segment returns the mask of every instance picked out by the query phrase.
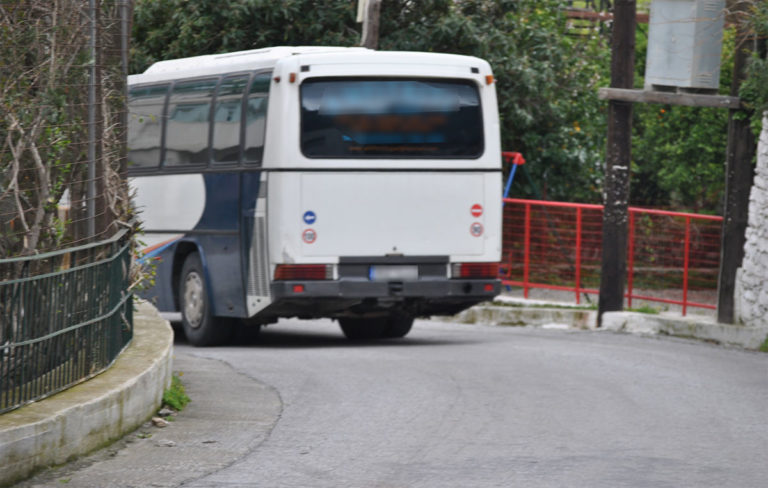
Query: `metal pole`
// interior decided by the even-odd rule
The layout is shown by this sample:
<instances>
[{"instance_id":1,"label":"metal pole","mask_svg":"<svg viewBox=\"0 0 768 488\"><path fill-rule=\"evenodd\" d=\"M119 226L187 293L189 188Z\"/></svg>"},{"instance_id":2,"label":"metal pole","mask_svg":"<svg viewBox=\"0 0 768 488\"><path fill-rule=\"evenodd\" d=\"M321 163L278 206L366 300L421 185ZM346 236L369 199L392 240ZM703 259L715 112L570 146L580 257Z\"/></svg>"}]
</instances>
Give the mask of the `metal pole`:
<instances>
[{"instance_id":1,"label":"metal pole","mask_svg":"<svg viewBox=\"0 0 768 488\"><path fill-rule=\"evenodd\" d=\"M89 0L90 34L89 47L91 68L90 66L88 93L88 159L87 182L87 196L86 200L87 214L87 233L89 238L95 237L95 226L96 166L96 82L96 0Z\"/></svg>"}]
</instances>

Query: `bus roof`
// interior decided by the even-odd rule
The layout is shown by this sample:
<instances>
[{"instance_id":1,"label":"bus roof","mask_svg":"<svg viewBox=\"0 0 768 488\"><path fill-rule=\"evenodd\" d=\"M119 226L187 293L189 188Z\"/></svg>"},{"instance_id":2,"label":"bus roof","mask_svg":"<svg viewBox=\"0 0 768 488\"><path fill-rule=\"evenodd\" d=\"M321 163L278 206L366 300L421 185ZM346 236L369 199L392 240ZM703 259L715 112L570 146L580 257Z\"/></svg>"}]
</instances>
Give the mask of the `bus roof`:
<instances>
[{"instance_id":1,"label":"bus roof","mask_svg":"<svg viewBox=\"0 0 768 488\"><path fill-rule=\"evenodd\" d=\"M331 58L351 63L371 61L403 63L431 64L474 65L478 62L485 63L477 58L462 55L433 53L376 51L360 47L306 46L280 46L260 49L218 54L206 55L156 62L143 73L129 76L129 84L149 83L168 80L266 68L273 68L279 60L297 55L317 62L321 58Z\"/></svg>"},{"instance_id":2,"label":"bus roof","mask_svg":"<svg viewBox=\"0 0 768 488\"><path fill-rule=\"evenodd\" d=\"M302 54L317 53L326 53L343 51L364 51L368 49L357 47L333 47L311 46L280 46L228 53L206 55L156 62L147 69L143 74L173 73L194 70L204 63L210 70L219 66L228 69L234 65L244 64L253 65L272 65L278 60L285 57Z\"/></svg>"}]
</instances>

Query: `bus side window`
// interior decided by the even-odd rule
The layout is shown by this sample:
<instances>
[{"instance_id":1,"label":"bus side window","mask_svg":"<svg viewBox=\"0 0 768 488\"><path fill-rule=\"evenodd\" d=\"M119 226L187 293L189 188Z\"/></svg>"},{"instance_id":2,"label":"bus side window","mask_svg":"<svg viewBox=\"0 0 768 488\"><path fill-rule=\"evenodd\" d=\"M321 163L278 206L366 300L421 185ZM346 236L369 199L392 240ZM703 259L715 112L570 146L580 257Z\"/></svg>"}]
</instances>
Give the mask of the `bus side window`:
<instances>
[{"instance_id":1,"label":"bus side window","mask_svg":"<svg viewBox=\"0 0 768 488\"><path fill-rule=\"evenodd\" d=\"M240 138L242 114L243 96L249 79L249 75L238 75L225 78L220 85L217 93L213 116L213 129L212 146L214 163L237 163L240 158Z\"/></svg>"},{"instance_id":2,"label":"bus side window","mask_svg":"<svg viewBox=\"0 0 768 488\"><path fill-rule=\"evenodd\" d=\"M247 98L244 117L245 123L244 154L243 160L247 164L260 164L263 153L266 124L266 116L268 100L268 94L271 78L271 73L260 73L254 76Z\"/></svg>"},{"instance_id":3,"label":"bus side window","mask_svg":"<svg viewBox=\"0 0 768 488\"><path fill-rule=\"evenodd\" d=\"M141 169L158 168L160 160L163 111L167 93L170 85L166 84L134 87L130 89L128 98L129 112L128 123L129 127L128 152L129 169Z\"/></svg>"},{"instance_id":4,"label":"bus side window","mask_svg":"<svg viewBox=\"0 0 768 488\"><path fill-rule=\"evenodd\" d=\"M166 122L164 166L205 165L209 162L208 139L211 101L218 79L209 79L177 82L173 87L168 106L168 117Z\"/></svg>"}]
</instances>

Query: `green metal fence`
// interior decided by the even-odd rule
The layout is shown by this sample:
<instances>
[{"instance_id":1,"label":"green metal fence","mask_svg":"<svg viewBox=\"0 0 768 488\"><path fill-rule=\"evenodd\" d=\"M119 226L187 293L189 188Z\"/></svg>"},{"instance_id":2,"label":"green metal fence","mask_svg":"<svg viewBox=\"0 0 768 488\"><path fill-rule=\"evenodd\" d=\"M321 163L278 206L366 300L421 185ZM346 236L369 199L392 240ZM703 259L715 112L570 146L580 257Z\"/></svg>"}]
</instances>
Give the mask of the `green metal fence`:
<instances>
[{"instance_id":1,"label":"green metal fence","mask_svg":"<svg viewBox=\"0 0 768 488\"><path fill-rule=\"evenodd\" d=\"M132 296L128 290L131 261L129 230L125 230L105 241L35 256L0 260L0 369L0 414L65 389L107 369L133 337Z\"/></svg>"}]
</instances>

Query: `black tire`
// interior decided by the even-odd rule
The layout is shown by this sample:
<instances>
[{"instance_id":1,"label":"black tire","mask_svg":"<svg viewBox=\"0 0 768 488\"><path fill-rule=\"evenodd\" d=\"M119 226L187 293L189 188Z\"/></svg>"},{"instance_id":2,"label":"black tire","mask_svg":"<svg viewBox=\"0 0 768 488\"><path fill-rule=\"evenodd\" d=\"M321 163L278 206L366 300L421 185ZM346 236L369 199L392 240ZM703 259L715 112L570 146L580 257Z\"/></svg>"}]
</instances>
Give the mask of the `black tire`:
<instances>
[{"instance_id":1,"label":"black tire","mask_svg":"<svg viewBox=\"0 0 768 488\"><path fill-rule=\"evenodd\" d=\"M201 347L220 345L230 340L233 328L231 319L213 317L212 310L203 266L198 253L192 253L186 257L181 273L179 285L179 303L182 315L182 325L188 341L194 346Z\"/></svg>"},{"instance_id":2,"label":"black tire","mask_svg":"<svg viewBox=\"0 0 768 488\"><path fill-rule=\"evenodd\" d=\"M403 315L397 315L387 318L386 322L387 326L383 332L382 337L387 338L401 338L406 336L410 331L414 322L414 317Z\"/></svg>"},{"instance_id":3,"label":"black tire","mask_svg":"<svg viewBox=\"0 0 768 488\"><path fill-rule=\"evenodd\" d=\"M252 344L257 342L261 332L262 325L257 323L250 323L246 320L238 320L233 332L232 341L237 344Z\"/></svg>"},{"instance_id":4,"label":"black tire","mask_svg":"<svg viewBox=\"0 0 768 488\"><path fill-rule=\"evenodd\" d=\"M347 339L355 341L368 341L381 338L387 326L387 322L385 318L357 319L345 318L341 318L338 323Z\"/></svg>"}]
</instances>

